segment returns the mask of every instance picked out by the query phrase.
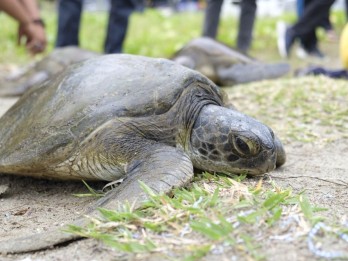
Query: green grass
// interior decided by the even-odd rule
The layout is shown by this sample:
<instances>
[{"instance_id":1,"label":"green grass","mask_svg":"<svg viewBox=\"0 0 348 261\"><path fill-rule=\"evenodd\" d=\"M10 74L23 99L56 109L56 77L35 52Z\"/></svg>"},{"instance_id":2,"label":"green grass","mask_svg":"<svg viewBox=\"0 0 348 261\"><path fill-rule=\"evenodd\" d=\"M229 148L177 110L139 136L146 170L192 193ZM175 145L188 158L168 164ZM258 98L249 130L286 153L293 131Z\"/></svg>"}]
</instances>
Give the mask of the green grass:
<instances>
[{"instance_id":1,"label":"green grass","mask_svg":"<svg viewBox=\"0 0 348 261\"><path fill-rule=\"evenodd\" d=\"M88 191L88 193L84 193L74 194L73 195L77 197L102 197L106 194L95 190L91 187L83 180L82 181L86 187Z\"/></svg>"},{"instance_id":2,"label":"green grass","mask_svg":"<svg viewBox=\"0 0 348 261\"><path fill-rule=\"evenodd\" d=\"M178 49L191 39L200 35L203 15L202 13L186 13L166 17L156 10L148 9L143 13L134 13L131 17L130 24L126 40L124 44L124 52L155 57L169 57ZM103 51L104 42L108 16L106 12L84 12L82 16L80 36L81 47L87 49L99 52ZM22 64L33 58L26 54L24 47L20 47L16 45L17 29L17 25L15 21L2 13L0 16L0 23L7 25L2 28L2 33L0 45L2 52L0 56L0 63L17 63ZM54 47L56 36L57 26L57 16L53 8L46 8L42 13L46 23L46 29L48 41L48 47L47 52L51 51Z\"/></svg>"},{"instance_id":3,"label":"green grass","mask_svg":"<svg viewBox=\"0 0 348 261\"><path fill-rule=\"evenodd\" d=\"M321 209L311 204L303 193L296 195L289 189L282 189L272 182L249 180L242 176L231 178L217 176L205 173L203 179L197 176L191 188L176 189L171 197L164 195L156 195L144 186L150 196L150 200L139 209L135 210L126 205L117 210L100 209L101 219L92 219L88 227L71 226L70 232L98 239L113 248L131 255L163 255L164 259L197 260L205 256L223 253L230 258L234 256L240 259L259 260L265 259L262 247L257 243L270 237L288 237L287 231L283 229L284 224L291 224L299 237L303 237L308 233L308 229L322 219L317 213ZM253 83L235 88L226 89L237 108L271 126L285 144L295 141L304 142L323 142L323 139L337 140L343 137L347 138L348 114L345 101L342 97L348 97L346 82L319 77L309 77L301 79L286 79ZM203 18L203 13L182 13L169 16L164 16L156 10L147 10L143 13L136 13L132 16L128 33L123 52L156 57L169 57L190 39L200 36ZM2 33L0 37L0 63L24 64L32 60L23 47L16 46L16 23L4 14L0 14L0 20ZM251 54L259 58L270 60L279 59L276 48L276 37L275 26L278 18L263 18L257 20ZM106 13L84 13L80 38L82 48L102 52L107 20ZM221 22L218 39L234 47L237 29L237 22L235 18L224 18ZM51 6L42 12L47 25L48 52L54 48L57 16ZM341 29L345 21L342 13L334 12L331 17L337 32ZM87 185L88 192L77 196L102 196ZM296 18L292 15L286 15L280 18L290 23ZM302 221L294 224L293 216ZM321 31L320 39L326 38ZM318 131L328 134L319 136ZM40 59L42 55L35 58Z\"/></svg>"},{"instance_id":4,"label":"green grass","mask_svg":"<svg viewBox=\"0 0 348 261\"><path fill-rule=\"evenodd\" d=\"M348 138L346 131L348 127L348 118L347 101L341 97L348 97L347 80L335 80L325 77L312 76L311 77L284 79L256 82L237 87L225 88L231 100L238 109L249 115L250 115L267 124L276 132L283 142L288 143L295 141L310 143L323 144L344 138Z\"/></svg>"},{"instance_id":5,"label":"green grass","mask_svg":"<svg viewBox=\"0 0 348 261\"><path fill-rule=\"evenodd\" d=\"M134 13L131 17L128 33L124 46L124 52L154 57L170 57L177 50L191 39L200 36L202 31L203 17L203 12L189 13L178 13L167 17L157 10L153 9L146 9L145 13ZM280 19L289 22L293 22L297 18L292 14L288 14L281 17L263 17L256 20L251 55L268 60L279 59L276 47L276 22ZM0 55L0 63L9 63L22 64L29 61L33 58L27 54L24 47L18 47L16 44L17 25L15 21L1 12L0 16L1 30L0 48L2 51ZM103 12L84 12L82 17L80 37L81 48L102 52L104 43L107 20L107 13ZM50 52L54 47L56 36L57 26L57 15L54 6L43 4L42 15L46 23L48 46L47 52ZM225 17L221 19L219 28L218 39L219 40L231 46L235 46L235 42L237 31L237 17ZM345 19L342 12L333 12L331 19L338 33L345 23ZM320 39L325 37L321 32ZM40 59L40 55L35 59Z\"/></svg>"},{"instance_id":6,"label":"green grass","mask_svg":"<svg viewBox=\"0 0 348 261\"><path fill-rule=\"evenodd\" d=\"M240 258L250 258L254 260L263 260L265 257L258 242L268 238L273 231L279 232L276 236L281 236L283 232L279 231L284 224L289 222L295 217L308 226L315 224L323 219L316 212L324 210L312 206L303 193L296 195L289 189L283 190L271 182L261 180L248 187L238 181L239 177L232 178L205 173L189 188L174 189L173 197L166 195L157 195L144 184L142 186L149 196L149 200L139 209L132 209L129 205L125 205L116 210L100 209L101 218L91 218L91 223L85 227L71 226L68 231L82 236L100 240L110 247L131 255L161 253L163 259L186 260L196 260L204 256L213 254L221 251ZM296 224L298 230L305 229ZM300 231L304 234L308 231Z\"/></svg>"}]
</instances>

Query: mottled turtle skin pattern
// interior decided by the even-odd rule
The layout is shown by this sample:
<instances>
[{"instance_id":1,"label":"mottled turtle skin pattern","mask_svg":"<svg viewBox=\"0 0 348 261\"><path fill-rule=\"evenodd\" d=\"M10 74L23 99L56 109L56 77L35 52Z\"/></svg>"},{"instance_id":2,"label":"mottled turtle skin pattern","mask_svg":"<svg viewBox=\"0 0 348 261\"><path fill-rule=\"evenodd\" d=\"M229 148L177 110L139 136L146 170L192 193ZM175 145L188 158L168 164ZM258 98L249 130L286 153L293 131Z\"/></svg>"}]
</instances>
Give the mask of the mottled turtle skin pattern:
<instances>
[{"instance_id":1,"label":"mottled turtle skin pattern","mask_svg":"<svg viewBox=\"0 0 348 261\"><path fill-rule=\"evenodd\" d=\"M236 84L246 83L259 80L278 78L288 73L290 69L289 63L280 62L278 63L264 63L241 53L211 38L205 37L200 37L192 40L185 45L173 55L172 60L189 68L197 70L220 86L230 86Z\"/></svg>"},{"instance_id":2,"label":"mottled turtle skin pattern","mask_svg":"<svg viewBox=\"0 0 348 261\"><path fill-rule=\"evenodd\" d=\"M100 56L72 66L54 79L25 93L18 101L0 120L0 173L4 173L54 179L76 179L113 181L124 177L122 184L109 193L96 204L114 210L120 203L131 202L136 206L147 197L139 185L140 180L157 193L168 193L175 187L185 186L192 178L194 168L221 173L244 173L252 175L261 175L285 163L285 153L283 147L270 128L256 120L234 109L224 107L224 95L220 88L201 74L165 59L156 59L138 56L120 54ZM52 234L42 234L13 242L0 242L0 252L20 252L40 249L68 240L74 237L57 231ZM98 215L98 211L92 210L89 215Z\"/></svg>"},{"instance_id":3,"label":"mottled turtle skin pattern","mask_svg":"<svg viewBox=\"0 0 348 261\"><path fill-rule=\"evenodd\" d=\"M134 153L135 146L129 136L125 139L123 131L138 135L148 141L165 144L169 146L181 148L191 159L196 168L227 173L237 173L262 174L275 168L277 153L273 132L265 125L235 110L223 108L223 97L220 89L202 75L166 60L124 55L98 57L77 65L41 87L25 94L4 116L0 121L0 172L41 177L65 179L89 179L114 180L125 174L123 168L128 164L130 151ZM122 146L127 146L121 155L114 151L118 145L108 140L113 138L117 140L120 135Z\"/></svg>"}]
</instances>

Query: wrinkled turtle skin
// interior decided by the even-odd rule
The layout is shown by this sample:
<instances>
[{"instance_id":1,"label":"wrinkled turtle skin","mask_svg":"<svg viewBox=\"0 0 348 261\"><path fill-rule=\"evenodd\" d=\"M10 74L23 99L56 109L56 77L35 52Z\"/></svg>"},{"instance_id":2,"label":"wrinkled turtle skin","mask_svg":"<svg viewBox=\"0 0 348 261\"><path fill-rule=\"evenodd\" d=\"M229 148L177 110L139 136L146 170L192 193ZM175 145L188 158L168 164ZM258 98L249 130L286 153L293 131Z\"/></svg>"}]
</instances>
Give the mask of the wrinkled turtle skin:
<instances>
[{"instance_id":1,"label":"wrinkled turtle skin","mask_svg":"<svg viewBox=\"0 0 348 261\"><path fill-rule=\"evenodd\" d=\"M185 186L192 178L194 167L203 170L222 173L247 173L251 175L260 175L273 170L277 166L285 163L285 153L283 147L270 128L236 110L224 107L223 93L215 84L199 73L165 59L157 59L128 55L105 55L76 64L52 80L35 89L29 90L18 101L0 120L0 173L4 173L54 179L77 179L114 181L121 177L125 180L96 204L105 208L114 209L121 203L130 202L138 206L146 197L138 182L142 181L157 193L169 193L173 187ZM52 231L7 242L0 242L0 252L22 252L45 248L78 237L58 231ZM97 211L93 209L88 215L98 215ZM84 224L84 219L80 219L75 224Z\"/></svg>"},{"instance_id":2,"label":"wrinkled turtle skin","mask_svg":"<svg viewBox=\"0 0 348 261\"><path fill-rule=\"evenodd\" d=\"M231 86L235 84L245 83L267 79L278 78L288 73L290 69L289 63L277 63L271 64L263 63L241 53L217 41L207 37L202 37L194 39L188 43L175 54L171 59L191 69L197 70L220 86Z\"/></svg>"},{"instance_id":3,"label":"wrinkled turtle skin","mask_svg":"<svg viewBox=\"0 0 348 261\"><path fill-rule=\"evenodd\" d=\"M66 47L58 48L53 50L50 54L41 60L30 65L22 69L10 76L0 81L0 97L4 97L19 96L23 94L26 90L32 87L38 86L47 80L52 78L63 71L67 66L77 62L80 62L87 59L98 56L97 53L81 49L77 47L71 46Z\"/></svg>"}]
</instances>

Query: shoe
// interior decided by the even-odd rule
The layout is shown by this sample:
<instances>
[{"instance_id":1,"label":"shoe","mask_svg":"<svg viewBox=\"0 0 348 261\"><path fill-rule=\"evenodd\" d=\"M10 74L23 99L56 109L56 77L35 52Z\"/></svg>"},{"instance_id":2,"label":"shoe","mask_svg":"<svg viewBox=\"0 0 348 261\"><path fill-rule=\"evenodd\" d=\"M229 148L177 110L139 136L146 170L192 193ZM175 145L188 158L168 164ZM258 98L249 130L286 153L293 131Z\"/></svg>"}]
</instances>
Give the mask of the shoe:
<instances>
[{"instance_id":1,"label":"shoe","mask_svg":"<svg viewBox=\"0 0 348 261\"><path fill-rule=\"evenodd\" d=\"M296 54L298 58L303 59L308 58L308 56L314 57L322 59L323 58L325 58L325 55L316 47L308 49L309 48L304 48L303 46L299 46L296 51Z\"/></svg>"},{"instance_id":2,"label":"shoe","mask_svg":"<svg viewBox=\"0 0 348 261\"><path fill-rule=\"evenodd\" d=\"M298 46L298 48L296 48L296 56L301 59L306 59L308 56L308 54L306 50L302 46Z\"/></svg>"},{"instance_id":3,"label":"shoe","mask_svg":"<svg viewBox=\"0 0 348 261\"><path fill-rule=\"evenodd\" d=\"M277 41L278 49L279 53L282 58L286 58L289 57L290 51L291 48L295 40L295 39L291 30L291 28L287 28L286 24L283 22L278 22L277 25Z\"/></svg>"},{"instance_id":4,"label":"shoe","mask_svg":"<svg viewBox=\"0 0 348 261\"><path fill-rule=\"evenodd\" d=\"M323 58L326 56L316 47L313 48L309 50L307 50L308 55L314 57L319 58Z\"/></svg>"},{"instance_id":5,"label":"shoe","mask_svg":"<svg viewBox=\"0 0 348 261\"><path fill-rule=\"evenodd\" d=\"M312 66L305 67L307 68L296 69L294 73L295 76L298 77L302 77L310 75L316 75L315 73L317 72L319 67L311 65Z\"/></svg>"}]
</instances>

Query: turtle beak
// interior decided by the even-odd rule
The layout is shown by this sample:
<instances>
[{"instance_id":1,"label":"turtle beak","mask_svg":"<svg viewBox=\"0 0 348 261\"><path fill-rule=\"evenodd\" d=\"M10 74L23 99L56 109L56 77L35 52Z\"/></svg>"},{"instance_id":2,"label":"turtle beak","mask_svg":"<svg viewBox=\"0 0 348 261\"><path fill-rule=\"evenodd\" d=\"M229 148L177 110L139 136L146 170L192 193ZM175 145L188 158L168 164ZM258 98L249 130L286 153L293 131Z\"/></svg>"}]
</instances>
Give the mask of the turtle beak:
<instances>
[{"instance_id":1,"label":"turtle beak","mask_svg":"<svg viewBox=\"0 0 348 261\"><path fill-rule=\"evenodd\" d=\"M264 173L268 173L281 166L285 163L286 159L286 154L282 144L278 138L274 135L274 144L272 149L263 152L264 154L264 159L266 159L264 163L261 167L257 169L256 174L252 172L256 170L250 170L249 174L255 176L263 175Z\"/></svg>"},{"instance_id":2,"label":"turtle beak","mask_svg":"<svg viewBox=\"0 0 348 261\"><path fill-rule=\"evenodd\" d=\"M272 150L266 152L263 152L263 153L265 160L264 164L257 169L259 171L256 173L251 174L254 176L261 176L265 174L266 173L273 171L276 167L276 159L277 155L276 151Z\"/></svg>"},{"instance_id":3,"label":"turtle beak","mask_svg":"<svg viewBox=\"0 0 348 261\"><path fill-rule=\"evenodd\" d=\"M279 137L275 136L274 141L276 152L276 167L279 167L283 165L286 161L286 155L285 151L281 142L278 138Z\"/></svg>"}]
</instances>

